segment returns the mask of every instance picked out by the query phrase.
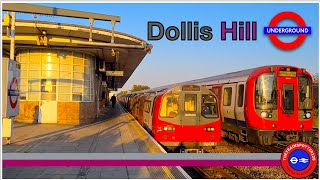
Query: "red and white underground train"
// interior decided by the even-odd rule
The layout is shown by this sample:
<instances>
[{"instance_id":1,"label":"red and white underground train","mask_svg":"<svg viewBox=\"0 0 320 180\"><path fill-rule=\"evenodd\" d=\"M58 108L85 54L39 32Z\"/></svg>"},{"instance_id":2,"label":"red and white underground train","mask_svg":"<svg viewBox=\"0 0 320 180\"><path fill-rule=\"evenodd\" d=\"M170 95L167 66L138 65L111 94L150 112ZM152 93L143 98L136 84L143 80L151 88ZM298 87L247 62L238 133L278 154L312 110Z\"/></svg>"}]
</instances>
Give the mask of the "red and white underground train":
<instances>
[{"instance_id":1,"label":"red and white underground train","mask_svg":"<svg viewBox=\"0 0 320 180\"><path fill-rule=\"evenodd\" d=\"M186 146L196 143L200 146L210 145L220 140L220 132L223 137L227 137L238 142L239 141L265 145L269 145L277 143L288 143L296 141L302 141L311 144L315 133L312 129L314 106L313 108L314 100L312 84L312 77L305 69L291 66L281 65L275 65L271 66L266 66L195 80L177 84L177 85L129 94L121 97L123 104L138 120L141 124L151 131L156 140L166 147L176 147L182 144ZM210 114L206 115L204 112L208 105ZM188 104L193 102L193 108L189 109ZM220 118L222 122L222 126L220 130ZM189 86L183 86L183 84L192 84Z\"/></svg>"},{"instance_id":2,"label":"red and white underground train","mask_svg":"<svg viewBox=\"0 0 320 180\"><path fill-rule=\"evenodd\" d=\"M285 143L296 141L302 141L311 144L315 133L312 129L314 109L314 100L312 84L312 77L305 69L291 66L281 65L274 65L255 68L237 72L186 82L188 83L202 85L208 85L218 98L221 105L222 132L222 136L238 141L246 142L265 145L269 145L280 142Z\"/></svg>"},{"instance_id":3,"label":"red and white underground train","mask_svg":"<svg viewBox=\"0 0 320 180\"><path fill-rule=\"evenodd\" d=\"M155 139L158 142L164 146L169 150L177 150L181 148L194 149L211 149L221 138L221 125L219 105L216 96L206 86L190 85L172 85L120 96L118 99L122 104L138 121Z\"/></svg>"}]
</instances>

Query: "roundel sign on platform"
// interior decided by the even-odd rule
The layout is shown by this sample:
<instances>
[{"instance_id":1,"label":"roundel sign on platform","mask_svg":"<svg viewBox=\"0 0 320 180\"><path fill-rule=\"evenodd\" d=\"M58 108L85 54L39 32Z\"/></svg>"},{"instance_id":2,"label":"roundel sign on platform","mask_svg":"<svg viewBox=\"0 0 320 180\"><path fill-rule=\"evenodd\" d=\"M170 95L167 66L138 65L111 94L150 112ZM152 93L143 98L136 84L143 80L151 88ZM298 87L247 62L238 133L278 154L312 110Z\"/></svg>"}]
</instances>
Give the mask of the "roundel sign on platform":
<instances>
[{"instance_id":1,"label":"roundel sign on platform","mask_svg":"<svg viewBox=\"0 0 320 180\"><path fill-rule=\"evenodd\" d=\"M20 65L19 63L15 61L9 60L7 68L8 68L7 71L7 99L6 117L11 117L15 116L19 114L19 97L20 93L19 89L20 71Z\"/></svg>"}]
</instances>

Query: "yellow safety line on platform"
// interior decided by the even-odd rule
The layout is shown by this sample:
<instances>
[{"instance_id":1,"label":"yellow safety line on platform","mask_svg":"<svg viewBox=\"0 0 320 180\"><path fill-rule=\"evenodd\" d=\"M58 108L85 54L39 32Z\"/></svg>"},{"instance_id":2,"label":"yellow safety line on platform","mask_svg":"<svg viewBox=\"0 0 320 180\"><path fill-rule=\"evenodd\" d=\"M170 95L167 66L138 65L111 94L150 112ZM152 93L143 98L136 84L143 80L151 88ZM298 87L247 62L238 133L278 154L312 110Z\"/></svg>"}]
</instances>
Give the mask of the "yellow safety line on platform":
<instances>
[{"instance_id":1,"label":"yellow safety line on platform","mask_svg":"<svg viewBox=\"0 0 320 180\"><path fill-rule=\"evenodd\" d=\"M143 139L143 135L144 135L141 131L137 126L137 123L133 123L133 127L136 132L137 132L140 137L145 143L147 147L151 152L152 153L157 153L155 149L151 146L150 146L148 142ZM171 172L168 167L164 166L161 166L161 167L166 174L170 179L175 179L175 177ZM131 118L136 119L129 113L125 112L125 111L121 105L120 111L122 111L128 118L129 119L133 119Z\"/></svg>"}]
</instances>

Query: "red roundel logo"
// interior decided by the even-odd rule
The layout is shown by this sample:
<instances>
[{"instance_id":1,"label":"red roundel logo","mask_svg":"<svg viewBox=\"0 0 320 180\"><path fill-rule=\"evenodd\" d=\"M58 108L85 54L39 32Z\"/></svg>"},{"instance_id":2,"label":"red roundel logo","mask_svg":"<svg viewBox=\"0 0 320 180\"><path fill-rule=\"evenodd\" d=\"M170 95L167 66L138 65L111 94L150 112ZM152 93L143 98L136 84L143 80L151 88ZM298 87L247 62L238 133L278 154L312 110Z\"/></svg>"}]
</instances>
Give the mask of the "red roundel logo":
<instances>
[{"instance_id":1,"label":"red roundel logo","mask_svg":"<svg viewBox=\"0 0 320 180\"><path fill-rule=\"evenodd\" d=\"M18 100L18 95L17 95L14 93L9 92L9 99L10 105L12 108L13 109L17 106ZM14 89L14 85L17 91L18 89L18 80L14 77L13 77L11 82L10 85L10 90L13 90ZM16 96L15 100L12 99L14 99L13 96Z\"/></svg>"},{"instance_id":2,"label":"red roundel logo","mask_svg":"<svg viewBox=\"0 0 320 180\"><path fill-rule=\"evenodd\" d=\"M290 144L286 147L281 156L281 164L285 172L289 175L295 178L303 178L309 176L315 169L317 165L317 155L315 150L309 144L302 142L297 142Z\"/></svg>"},{"instance_id":3,"label":"red roundel logo","mask_svg":"<svg viewBox=\"0 0 320 180\"><path fill-rule=\"evenodd\" d=\"M311 34L311 27L305 27L307 26L305 22L301 16L293 12L281 12L272 18L271 22L269 23L269 27L265 27L265 34L269 34L268 35L272 43L279 48L285 50L292 50L298 47L303 43L306 38L307 34ZM283 42L276 36L280 34L297 34L297 38L294 41L290 42ZM298 24L298 27L276 27L280 21L284 20L285 19L290 19L294 21Z\"/></svg>"}]
</instances>

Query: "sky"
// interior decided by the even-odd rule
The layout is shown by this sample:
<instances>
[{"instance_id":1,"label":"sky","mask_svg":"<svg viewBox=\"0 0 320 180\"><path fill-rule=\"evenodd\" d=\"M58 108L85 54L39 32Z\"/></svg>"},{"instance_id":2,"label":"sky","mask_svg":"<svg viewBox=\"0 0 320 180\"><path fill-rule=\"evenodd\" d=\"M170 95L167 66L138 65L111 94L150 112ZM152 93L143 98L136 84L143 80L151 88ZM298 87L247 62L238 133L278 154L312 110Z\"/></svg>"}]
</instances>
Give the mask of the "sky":
<instances>
[{"instance_id":1,"label":"sky","mask_svg":"<svg viewBox=\"0 0 320 180\"><path fill-rule=\"evenodd\" d=\"M49 3L40 5L71 9L105 14L121 16L121 22L116 24L115 30L121 32L127 33L143 39L153 45L152 53L146 56L121 90L128 90L135 84L147 85L151 88L169 84L237 71L260 66L277 64L292 65L305 68L312 74L318 73L319 69L319 4L295 4L291 3L285 4L243 3L233 4L229 3L225 4L217 3L207 4L177 4L173 3L165 4L146 4L142 3L132 4L125 3L115 4L106 3L102 4L81 4ZM303 44L295 50L287 51L282 50L274 46L271 42L268 36L263 34L263 27L267 26L275 15L284 11L291 11L299 14L312 29L312 34L307 36ZM209 41L182 41L179 39L175 41L169 41L165 37L157 41L148 41L148 33L147 23L150 21L157 21L162 23L164 27L175 26L181 29L180 26L181 21L199 21L199 27L208 26L212 28L213 39ZM227 21L227 27L231 27L231 21L257 21L257 41L231 41L231 35L227 35L227 41L221 41L221 21ZM55 21L74 24L87 25L89 24L87 20L41 16L36 19L47 21ZM290 42L296 39L297 35L278 35L279 39L286 42ZM298 26L294 21L287 19L281 21L277 26ZM110 23L95 21L94 27L110 29L111 27ZM18 13L17 19L33 19L32 15Z\"/></svg>"}]
</instances>

